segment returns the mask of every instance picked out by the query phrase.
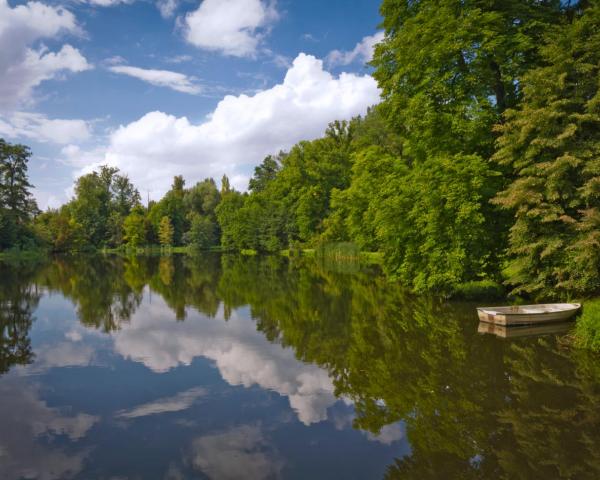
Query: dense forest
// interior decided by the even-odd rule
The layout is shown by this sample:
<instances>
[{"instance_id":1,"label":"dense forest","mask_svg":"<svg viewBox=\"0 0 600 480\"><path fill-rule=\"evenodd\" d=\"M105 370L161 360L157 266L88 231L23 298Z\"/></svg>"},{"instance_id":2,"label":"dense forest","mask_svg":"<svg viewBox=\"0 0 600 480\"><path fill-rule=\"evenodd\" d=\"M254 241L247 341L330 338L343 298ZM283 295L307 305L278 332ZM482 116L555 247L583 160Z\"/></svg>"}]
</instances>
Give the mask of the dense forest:
<instances>
[{"instance_id":1,"label":"dense forest","mask_svg":"<svg viewBox=\"0 0 600 480\"><path fill-rule=\"evenodd\" d=\"M487 1L423 0L414 2L383 0L381 8L385 38L376 48L371 65L383 99L364 116L332 123L320 139L300 142L287 152L274 153L256 167L246 193L234 190L225 175L218 184L211 178L187 187L182 177L175 177L171 188L161 200L143 206L137 189L119 170L106 166L77 180L73 198L59 209L40 212L33 201L27 176L28 147L0 141L0 249L40 247L58 252L153 245L273 252L347 242L364 251L382 252L385 271L415 292L449 293L468 282L504 282L516 293L532 297L567 296L595 293L600 287L600 1L520 0Z\"/></svg>"}]
</instances>

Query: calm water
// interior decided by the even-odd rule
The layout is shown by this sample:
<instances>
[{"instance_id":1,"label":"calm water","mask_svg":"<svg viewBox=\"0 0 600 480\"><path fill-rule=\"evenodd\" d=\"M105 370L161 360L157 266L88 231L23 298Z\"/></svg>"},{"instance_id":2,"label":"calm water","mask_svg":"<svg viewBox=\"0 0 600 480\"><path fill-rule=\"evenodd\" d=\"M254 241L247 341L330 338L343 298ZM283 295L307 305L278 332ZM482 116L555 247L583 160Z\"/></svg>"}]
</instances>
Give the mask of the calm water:
<instances>
[{"instance_id":1,"label":"calm water","mask_svg":"<svg viewBox=\"0 0 600 480\"><path fill-rule=\"evenodd\" d=\"M506 339L479 332L473 306L411 297L373 273L346 266L342 268L292 264L280 258L198 257L165 257L60 259L38 266L0 264L0 479L245 479L494 478L571 479L600 478L600 358L570 349L553 332Z\"/></svg>"}]
</instances>

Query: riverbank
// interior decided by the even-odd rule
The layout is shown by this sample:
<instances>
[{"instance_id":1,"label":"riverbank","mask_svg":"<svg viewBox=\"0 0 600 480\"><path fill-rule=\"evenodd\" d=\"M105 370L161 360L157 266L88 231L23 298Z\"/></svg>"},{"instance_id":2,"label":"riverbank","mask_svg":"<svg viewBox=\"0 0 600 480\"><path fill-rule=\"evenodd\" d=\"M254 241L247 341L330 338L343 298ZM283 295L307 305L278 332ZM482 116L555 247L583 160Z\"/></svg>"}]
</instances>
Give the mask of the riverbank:
<instances>
[{"instance_id":1,"label":"riverbank","mask_svg":"<svg viewBox=\"0 0 600 480\"><path fill-rule=\"evenodd\" d=\"M582 302L582 312L576 321L576 327L574 336L576 346L594 351L600 353L600 298L594 298Z\"/></svg>"}]
</instances>

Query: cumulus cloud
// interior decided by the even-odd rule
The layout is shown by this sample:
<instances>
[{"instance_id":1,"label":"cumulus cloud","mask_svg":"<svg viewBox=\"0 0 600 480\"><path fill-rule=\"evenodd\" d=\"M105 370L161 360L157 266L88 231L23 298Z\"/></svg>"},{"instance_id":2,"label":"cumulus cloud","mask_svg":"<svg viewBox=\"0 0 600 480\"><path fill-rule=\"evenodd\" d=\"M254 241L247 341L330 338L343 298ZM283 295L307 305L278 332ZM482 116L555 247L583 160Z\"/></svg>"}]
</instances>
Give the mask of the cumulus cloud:
<instances>
[{"instance_id":1,"label":"cumulus cloud","mask_svg":"<svg viewBox=\"0 0 600 480\"><path fill-rule=\"evenodd\" d=\"M206 395L207 391L202 388L193 388L171 397L164 398L135 407L132 409L118 412L116 416L122 418L132 419L152 415L182 411L189 408L200 398Z\"/></svg>"},{"instance_id":2,"label":"cumulus cloud","mask_svg":"<svg viewBox=\"0 0 600 480\"><path fill-rule=\"evenodd\" d=\"M58 52L51 52L43 45L33 48L34 44L40 40L54 38L63 33L79 34L80 30L72 13L61 7L51 7L38 2L31 2L11 8L5 0L0 0L0 79L0 110L12 108L21 102L30 100L33 89L46 80L54 78L62 71L79 72L92 68L79 51L70 45L64 45Z\"/></svg>"},{"instance_id":3,"label":"cumulus cloud","mask_svg":"<svg viewBox=\"0 0 600 480\"><path fill-rule=\"evenodd\" d=\"M332 66L343 65L348 65L358 61L366 63L372 60L375 45L384 40L384 32L377 32L375 35L365 37L350 51L346 51L334 50L329 53L326 58L327 63Z\"/></svg>"},{"instance_id":4,"label":"cumulus cloud","mask_svg":"<svg viewBox=\"0 0 600 480\"><path fill-rule=\"evenodd\" d=\"M226 96L204 122L195 125L185 117L177 117L158 111L150 112L134 122L120 127L112 134L104 156L99 162L89 164L75 174L86 173L104 163L120 168L142 189L150 189L155 198L167 191L174 175L182 174L189 184L210 175L218 179L225 172L237 188L246 189L248 172L267 155L288 149L300 140L315 138L322 135L329 122L338 119L347 119L366 112L368 106L378 103L380 96L376 82L371 76L342 73L338 78L323 69L322 61L301 53L294 61L283 82L253 95Z\"/></svg>"},{"instance_id":5,"label":"cumulus cloud","mask_svg":"<svg viewBox=\"0 0 600 480\"><path fill-rule=\"evenodd\" d=\"M131 66L121 65L109 66L109 70L115 73L122 74L133 77L156 86L166 87L180 92L192 94L197 94L201 92L201 87L194 83L194 79L183 74L166 70L146 69Z\"/></svg>"},{"instance_id":6,"label":"cumulus cloud","mask_svg":"<svg viewBox=\"0 0 600 480\"><path fill-rule=\"evenodd\" d=\"M10 138L22 138L44 143L48 142L52 143L63 144L79 143L88 139L91 134L91 129L89 123L83 120L77 119L50 119L46 116L38 113L20 112L13 112L6 115L0 115L0 136L4 136Z\"/></svg>"},{"instance_id":7,"label":"cumulus cloud","mask_svg":"<svg viewBox=\"0 0 600 480\"><path fill-rule=\"evenodd\" d=\"M274 1L264 0L203 0L197 10L187 14L184 20L185 37L188 42L202 49L219 52L225 55L240 57L254 56L269 27L278 17Z\"/></svg>"},{"instance_id":8,"label":"cumulus cloud","mask_svg":"<svg viewBox=\"0 0 600 480\"><path fill-rule=\"evenodd\" d=\"M300 421L306 425L326 420L328 408L337 402L333 385L326 371L314 365L307 365L297 360L293 350L269 342L256 328L255 324L250 319L232 315L226 323L221 309L216 318L210 319L190 311L186 322L166 321L172 314L162 299L153 302L151 306L143 303L127 325L114 334L115 350L124 357L140 362L155 372L165 372L180 365L190 365L194 358L203 357L212 360L224 380L231 385L258 386L278 393L288 398Z\"/></svg>"}]
</instances>

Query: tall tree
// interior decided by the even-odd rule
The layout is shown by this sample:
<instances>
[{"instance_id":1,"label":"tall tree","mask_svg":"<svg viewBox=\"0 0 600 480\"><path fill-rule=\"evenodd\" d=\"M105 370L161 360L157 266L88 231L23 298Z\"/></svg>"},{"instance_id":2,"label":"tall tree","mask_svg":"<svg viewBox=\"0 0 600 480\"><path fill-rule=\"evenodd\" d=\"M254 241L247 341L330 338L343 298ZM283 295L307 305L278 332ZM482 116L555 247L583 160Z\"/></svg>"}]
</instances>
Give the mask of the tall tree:
<instances>
[{"instance_id":1,"label":"tall tree","mask_svg":"<svg viewBox=\"0 0 600 480\"><path fill-rule=\"evenodd\" d=\"M168 216L163 216L160 222L158 234L160 243L163 246L172 246L174 243L174 228Z\"/></svg>"},{"instance_id":2,"label":"tall tree","mask_svg":"<svg viewBox=\"0 0 600 480\"><path fill-rule=\"evenodd\" d=\"M11 144L0 138L0 247L8 247L18 244L22 244L25 236L27 236L26 227L26 221L39 210L30 192L31 185L28 179L27 170L31 152L28 147L18 144Z\"/></svg>"},{"instance_id":3,"label":"tall tree","mask_svg":"<svg viewBox=\"0 0 600 480\"><path fill-rule=\"evenodd\" d=\"M496 202L514 213L514 223L510 232L510 251L513 261L507 270L516 291L543 296L559 292L563 294L591 292L600 289L600 2L592 1L573 11L571 24L554 26L541 50L544 65L531 71L523 78L524 98L521 108L507 111L505 123L498 128L501 134L496 160L509 168L516 178L497 198Z\"/></svg>"},{"instance_id":4,"label":"tall tree","mask_svg":"<svg viewBox=\"0 0 600 480\"><path fill-rule=\"evenodd\" d=\"M249 182L249 189L253 192L259 192L264 190L269 182L274 180L280 168L280 159L284 154L280 154L278 158L271 155L267 156L260 165L256 166L254 170L254 175Z\"/></svg>"}]
</instances>

